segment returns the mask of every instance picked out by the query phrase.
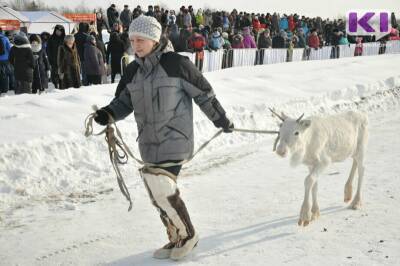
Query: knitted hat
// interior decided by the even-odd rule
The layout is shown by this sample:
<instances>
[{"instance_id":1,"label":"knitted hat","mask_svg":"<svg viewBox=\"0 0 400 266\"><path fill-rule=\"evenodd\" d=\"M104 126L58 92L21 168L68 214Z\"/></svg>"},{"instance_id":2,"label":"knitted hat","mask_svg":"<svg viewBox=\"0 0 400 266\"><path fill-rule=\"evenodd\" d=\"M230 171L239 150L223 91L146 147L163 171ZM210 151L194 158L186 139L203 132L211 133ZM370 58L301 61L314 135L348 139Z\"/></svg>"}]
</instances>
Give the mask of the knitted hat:
<instances>
[{"instance_id":1,"label":"knitted hat","mask_svg":"<svg viewBox=\"0 0 400 266\"><path fill-rule=\"evenodd\" d=\"M135 35L141 37L159 42L161 37L161 26L159 22L153 17L142 15L132 21L129 28L129 36Z\"/></svg>"}]
</instances>

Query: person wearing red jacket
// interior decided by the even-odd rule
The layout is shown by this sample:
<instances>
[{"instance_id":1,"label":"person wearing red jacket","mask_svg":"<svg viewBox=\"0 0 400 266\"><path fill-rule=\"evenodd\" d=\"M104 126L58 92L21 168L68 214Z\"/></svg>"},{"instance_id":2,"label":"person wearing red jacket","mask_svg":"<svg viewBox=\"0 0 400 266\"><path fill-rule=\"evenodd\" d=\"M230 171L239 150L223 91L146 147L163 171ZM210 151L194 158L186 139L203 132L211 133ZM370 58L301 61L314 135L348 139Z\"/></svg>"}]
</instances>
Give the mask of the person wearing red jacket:
<instances>
[{"instance_id":1,"label":"person wearing red jacket","mask_svg":"<svg viewBox=\"0 0 400 266\"><path fill-rule=\"evenodd\" d=\"M258 17L255 17L252 22L253 29L257 32L261 29L261 25L259 20Z\"/></svg>"},{"instance_id":2,"label":"person wearing red jacket","mask_svg":"<svg viewBox=\"0 0 400 266\"><path fill-rule=\"evenodd\" d=\"M315 49L318 49L320 45L320 41L318 36L317 31L316 29L312 29L311 32L311 33L308 40L308 46Z\"/></svg>"},{"instance_id":3,"label":"person wearing red jacket","mask_svg":"<svg viewBox=\"0 0 400 266\"><path fill-rule=\"evenodd\" d=\"M203 67L204 55L204 47L206 46L206 42L205 39L202 34L200 34L198 30L195 30L193 34L189 40L188 41L188 45L189 49L192 49L196 54L195 64L197 68L201 71Z\"/></svg>"},{"instance_id":4,"label":"person wearing red jacket","mask_svg":"<svg viewBox=\"0 0 400 266\"><path fill-rule=\"evenodd\" d=\"M294 32L295 26L295 24L293 16L289 16L288 18L289 30L292 32Z\"/></svg>"}]
</instances>

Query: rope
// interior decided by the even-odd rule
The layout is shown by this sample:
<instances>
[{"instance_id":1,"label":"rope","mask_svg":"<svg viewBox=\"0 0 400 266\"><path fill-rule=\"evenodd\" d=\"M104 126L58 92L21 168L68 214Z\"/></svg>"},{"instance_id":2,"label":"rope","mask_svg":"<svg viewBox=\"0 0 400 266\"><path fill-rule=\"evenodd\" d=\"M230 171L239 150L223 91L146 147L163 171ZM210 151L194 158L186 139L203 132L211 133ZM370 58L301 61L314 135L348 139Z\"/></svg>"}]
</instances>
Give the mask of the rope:
<instances>
[{"instance_id":1,"label":"rope","mask_svg":"<svg viewBox=\"0 0 400 266\"><path fill-rule=\"evenodd\" d=\"M136 162L145 167L154 167L163 168L187 164L212 141L222 134L223 130L222 128L214 134L210 139L205 142L187 159L177 163L167 163L159 164L147 163L141 160L134 155L124 141L121 133L112 116L109 113L109 122L103 130L97 133L94 133L93 126L93 121L96 116L96 112L99 108L95 105L92 107L95 112L88 115L85 120L85 137L94 136L99 136L105 133L105 139L108 145L108 149L111 163L117 176L118 185L122 193L129 202L128 212L132 209L132 201L130 195L119 168L118 165L127 163L129 157L133 158ZM232 131L245 133L264 134L278 134L278 136L274 144L274 151L276 150L276 146L279 138L279 131L260 130L251 130L247 129L233 128Z\"/></svg>"}]
</instances>

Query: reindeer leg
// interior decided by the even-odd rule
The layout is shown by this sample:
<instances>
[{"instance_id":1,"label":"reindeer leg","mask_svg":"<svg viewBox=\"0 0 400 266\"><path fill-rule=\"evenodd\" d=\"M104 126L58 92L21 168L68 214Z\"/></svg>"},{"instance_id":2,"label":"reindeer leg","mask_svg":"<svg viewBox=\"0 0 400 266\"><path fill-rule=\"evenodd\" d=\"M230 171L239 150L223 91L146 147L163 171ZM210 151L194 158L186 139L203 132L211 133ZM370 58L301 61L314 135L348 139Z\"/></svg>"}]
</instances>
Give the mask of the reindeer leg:
<instances>
[{"instance_id":1,"label":"reindeer leg","mask_svg":"<svg viewBox=\"0 0 400 266\"><path fill-rule=\"evenodd\" d=\"M304 182L305 188L305 194L303 203L301 209L300 213L300 217L298 223L299 226L307 226L312 219L313 218L319 218L319 208L317 200L317 193L318 189L317 178L330 163L330 158L321 152L319 157L315 159L316 163L313 167L309 167L310 172ZM312 190L313 202L313 212L310 204L310 193Z\"/></svg>"},{"instance_id":2,"label":"reindeer leg","mask_svg":"<svg viewBox=\"0 0 400 266\"><path fill-rule=\"evenodd\" d=\"M351 204L350 203L350 208L356 210L361 208L361 189L363 181L364 173L364 168L362 159L357 162L358 166L358 179L357 190L354 198Z\"/></svg>"},{"instance_id":3,"label":"reindeer leg","mask_svg":"<svg viewBox=\"0 0 400 266\"><path fill-rule=\"evenodd\" d=\"M301 208L300 215L298 223L299 226L307 226L311 220L311 215L310 196L311 190L316 180L316 176L315 176L312 171L306 178L304 182L305 189L305 193L303 203Z\"/></svg>"},{"instance_id":4,"label":"reindeer leg","mask_svg":"<svg viewBox=\"0 0 400 266\"><path fill-rule=\"evenodd\" d=\"M366 124L363 124L360 128L360 132L358 138L357 149L355 159L357 161L358 179L357 191L355 196L350 206L353 209L359 209L361 206L361 189L363 181L364 173L364 158L365 150L368 140L368 132L366 126Z\"/></svg>"},{"instance_id":5,"label":"reindeer leg","mask_svg":"<svg viewBox=\"0 0 400 266\"><path fill-rule=\"evenodd\" d=\"M319 218L320 214L319 206L317 200L318 184L318 180L316 180L313 186L312 191L312 198L313 196L312 204L313 202L311 210L312 215L311 219L314 220Z\"/></svg>"},{"instance_id":6,"label":"reindeer leg","mask_svg":"<svg viewBox=\"0 0 400 266\"><path fill-rule=\"evenodd\" d=\"M352 187L353 181L355 174L355 173L357 169L357 162L354 158L353 160L352 167L347 181L345 185L344 192L344 201L345 203L349 202L352 198Z\"/></svg>"}]
</instances>

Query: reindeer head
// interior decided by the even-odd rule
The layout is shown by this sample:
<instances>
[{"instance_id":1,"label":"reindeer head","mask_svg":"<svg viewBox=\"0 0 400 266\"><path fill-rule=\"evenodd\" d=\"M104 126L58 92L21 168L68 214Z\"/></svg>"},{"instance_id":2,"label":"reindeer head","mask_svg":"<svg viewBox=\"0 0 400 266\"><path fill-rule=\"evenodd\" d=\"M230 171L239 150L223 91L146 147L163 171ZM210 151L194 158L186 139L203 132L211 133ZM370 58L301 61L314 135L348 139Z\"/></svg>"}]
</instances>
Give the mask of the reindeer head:
<instances>
[{"instance_id":1,"label":"reindeer head","mask_svg":"<svg viewBox=\"0 0 400 266\"><path fill-rule=\"evenodd\" d=\"M297 147L301 147L303 143L303 139L302 137L304 133L311 124L311 120L302 120L304 115L303 113L299 118L295 119L289 117L282 112L281 115L277 114L274 110L270 109L271 112L281 120L279 132L279 135L275 143L276 151L277 154L282 157L286 157L289 151L293 152Z\"/></svg>"}]
</instances>

